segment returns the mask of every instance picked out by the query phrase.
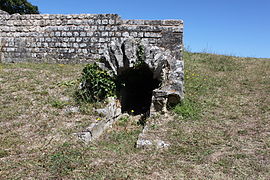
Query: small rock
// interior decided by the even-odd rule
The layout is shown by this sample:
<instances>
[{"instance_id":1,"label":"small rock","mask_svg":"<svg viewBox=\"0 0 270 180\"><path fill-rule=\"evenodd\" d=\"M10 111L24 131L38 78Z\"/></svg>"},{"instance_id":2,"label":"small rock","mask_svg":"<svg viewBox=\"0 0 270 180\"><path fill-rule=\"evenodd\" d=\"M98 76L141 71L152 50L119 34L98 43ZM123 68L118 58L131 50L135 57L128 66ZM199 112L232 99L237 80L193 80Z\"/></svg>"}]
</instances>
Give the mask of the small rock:
<instances>
[{"instance_id":1,"label":"small rock","mask_svg":"<svg viewBox=\"0 0 270 180\"><path fill-rule=\"evenodd\" d=\"M87 143L91 141L92 141L92 133L89 131L85 131L78 133L74 133L74 135L78 136L78 138Z\"/></svg>"},{"instance_id":2,"label":"small rock","mask_svg":"<svg viewBox=\"0 0 270 180\"><path fill-rule=\"evenodd\" d=\"M157 140L157 148L166 148L170 146L170 144L163 142L165 141Z\"/></svg>"},{"instance_id":3,"label":"small rock","mask_svg":"<svg viewBox=\"0 0 270 180\"><path fill-rule=\"evenodd\" d=\"M80 107L69 107L64 110L66 113L78 113L80 111L79 108Z\"/></svg>"},{"instance_id":4,"label":"small rock","mask_svg":"<svg viewBox=\"0 0 270 180\"><path fill-rule=\"evenodd\" d=\"M70 99L71 98L65 96L60 98L61 100L62 101L66 101L67 103Z\"/></svg>"},{"instance_id":5,"label":"small rock","mask_svg":"<svg viewBox=\"0 0 270 180\"><path fill-rule=\"evenodd\" d=\"M139 148L147 146L153 145L153 143L151 141L147 140L139 139L137 142L137 148Z\"/></svg>"}]
</instances>

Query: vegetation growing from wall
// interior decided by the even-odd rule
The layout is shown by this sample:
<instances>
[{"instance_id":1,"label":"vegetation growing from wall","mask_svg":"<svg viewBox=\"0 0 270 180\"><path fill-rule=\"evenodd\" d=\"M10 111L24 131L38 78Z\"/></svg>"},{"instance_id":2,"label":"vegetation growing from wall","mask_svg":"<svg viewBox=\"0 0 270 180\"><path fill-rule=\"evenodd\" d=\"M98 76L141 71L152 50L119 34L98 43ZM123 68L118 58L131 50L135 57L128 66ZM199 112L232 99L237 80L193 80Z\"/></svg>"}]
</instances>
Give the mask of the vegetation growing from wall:
<instances>
[{"instance_id":1,"label":"vegetation growing from wall","mask_svg":"<svg viewBox=\"0 0 270 180\"><path fill-rule=\"evenodd\" d=\"M80 86L78 90L76 92L76 96L77 100L87 102L97 102L105 100L106 98L111 96L115 96L116 85L115 84L115 78L111 76L107 72L103 70L95 63L93 64L89 64L84 67L82 74L82 76L79 81L80 81Z\"/></svg>"}]
</instances>

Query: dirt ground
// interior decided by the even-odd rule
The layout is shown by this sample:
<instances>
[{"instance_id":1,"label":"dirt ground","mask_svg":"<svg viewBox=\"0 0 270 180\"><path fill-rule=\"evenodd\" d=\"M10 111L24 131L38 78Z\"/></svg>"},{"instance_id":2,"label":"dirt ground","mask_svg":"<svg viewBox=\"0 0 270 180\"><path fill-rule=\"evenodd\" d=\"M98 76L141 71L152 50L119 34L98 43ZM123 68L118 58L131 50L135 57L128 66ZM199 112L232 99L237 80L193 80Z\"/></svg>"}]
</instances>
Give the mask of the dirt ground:
<instances>
[{"instance_id":1,"label":"dirt ground","mask_svg":"<svg viewBox=\"0 0 270 180\"><path fill-rule=\"evenodd\" d=\"M149 148L136 148L135 144L142 128L133 117L124 118L107 131L99 140L89 144L85 144L77 139L74 133L81 131L92 122L97 121L101 118L92 110L97 104L77 104L74 98L74 92L78 85L78 80L84 65L42 64L21 63L17 64L0 64L0 179L270 179L270 59L260 59L233 57L210 54L203 54L184 52L185 68L185 100L183 104L172 108L168 115L158 115L151 118L151 133L171 144L167 149ZM161 121L165 123L157 123Z\"/></svg>"}]
</instances>

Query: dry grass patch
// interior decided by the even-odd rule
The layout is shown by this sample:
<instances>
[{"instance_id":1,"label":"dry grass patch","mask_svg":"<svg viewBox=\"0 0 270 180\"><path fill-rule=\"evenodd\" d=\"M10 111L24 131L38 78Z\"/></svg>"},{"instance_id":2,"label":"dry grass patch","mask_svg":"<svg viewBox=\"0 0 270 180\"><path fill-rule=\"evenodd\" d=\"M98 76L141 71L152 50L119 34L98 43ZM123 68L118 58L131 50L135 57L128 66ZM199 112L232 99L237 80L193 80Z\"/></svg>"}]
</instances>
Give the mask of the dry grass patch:
<instances>
[{"instance_id":1,"label":"dry grass patch","mask_svg":"<svg viewBox=\"0 0 270 180\"><path fill-rule=\"evenodd\" d=\"M17 64L1 64L0 75L0 173L1 179L128 179L269 179L270 143L269 107L270 101L270 59L240 58L220 55L191 53L185 52L185 83L186 99L183 104L174 108L168 117L158 116L152 122L158 122L168 118L163 126L153 125L151 131L171 143L170 147L164 150L154 149L136 149L135 144L142 128L134 117L123 118L97 141L86 145L77 140L72 134L81 130L97 118L92 110L93 104L81 104L79 112L71 112L70 108L78 107L72 96L76 85L76 80L80 75L83 65Z\"/></svg>"}]
</instances>

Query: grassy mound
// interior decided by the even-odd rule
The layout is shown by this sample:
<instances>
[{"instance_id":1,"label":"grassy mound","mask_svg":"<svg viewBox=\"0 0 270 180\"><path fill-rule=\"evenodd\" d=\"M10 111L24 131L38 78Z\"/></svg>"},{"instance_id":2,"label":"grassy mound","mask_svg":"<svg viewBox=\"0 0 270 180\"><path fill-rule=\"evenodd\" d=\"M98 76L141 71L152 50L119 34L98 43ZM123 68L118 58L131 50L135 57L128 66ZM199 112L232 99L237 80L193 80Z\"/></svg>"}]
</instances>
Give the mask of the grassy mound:
<instances>
[{"instance_id":1,"label":"grassy mound","mask_svg":"<svg viewBox=\"0 0 270 180\"><path fill-rule=\"evenodd\" d=\"M26 64L0 64L0 179L25 179L29 178L38 179L44 178L75 179L164 179L190 179L194 178L207 179L269 179L270 141L269 136L270 126L269 122L270 116L270 59L261 59L234 57L211 54L205 54L184 52L185 66L185 102L171 111L170 119L166 125L166 131L162 131L163 135L172 144L168 150L144 149L135 149L134 145L141 128L133 120L125 119L114 125L98 142L87 145L79 143L71 134L82 130L92 122L101 119L91 111L93 104L82 104L79 108L72 97L74 90L79 83L75 80L79 78L84 65ZM158 127L153 127L158 132ZM166 117L154 117L161 119ZM78 107L78 111L73 109Z\"/></svg>"}]
</instances>

